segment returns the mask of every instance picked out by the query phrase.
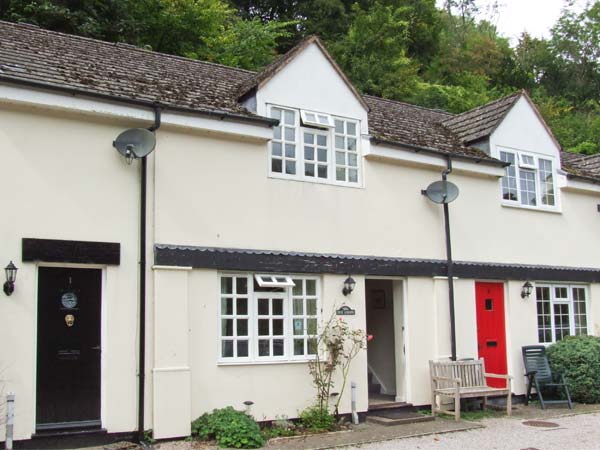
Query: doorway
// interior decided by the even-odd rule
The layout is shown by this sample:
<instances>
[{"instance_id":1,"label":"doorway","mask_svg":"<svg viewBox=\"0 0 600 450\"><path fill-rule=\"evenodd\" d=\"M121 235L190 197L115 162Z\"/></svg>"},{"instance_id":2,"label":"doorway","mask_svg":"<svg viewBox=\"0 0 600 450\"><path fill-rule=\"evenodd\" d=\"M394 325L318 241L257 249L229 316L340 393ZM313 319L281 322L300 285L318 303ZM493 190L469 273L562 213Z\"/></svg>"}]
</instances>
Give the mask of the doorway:
<instances>
[{"instance_id":1,"label":"doorway","mask_svg":"<svg viewBox=\"0 0 600 450\"><path fill-rule=\"evenodd\" d=\"M367 334L372 336L372 340L367 343L367 351L369 391L369 407L405 401L404 386L405 382L404 355L405 357L402 281L387 279L366 279L366 314Z\"/></svg>"},{"instance_id":2,"label":"doorway","mask_svg":"<svg viewBox=\"0 0 600 450\"><path fill-rule=\"evenodd\" d=\"M507 374L506 339L504 309L504 283L486 282L475 282L476 294L476 310L478 349L479 358L484 358L486 372L497 374ZM490 387L506 388L506 380L493 378L488 378L487 382Z\"/></svg>"},{"instance_id":3,"label":"doorway","mask_svg":"<svg viewBox=\"0 0 600 450\"><path fill-rule=\"evenodd\" d=\"M38 275L37 354L36 415L36 431L67 429L93 428L100 427L101 375L101 305L102 271L98 269L40 267Z\"/></svg>"}]
</instances>

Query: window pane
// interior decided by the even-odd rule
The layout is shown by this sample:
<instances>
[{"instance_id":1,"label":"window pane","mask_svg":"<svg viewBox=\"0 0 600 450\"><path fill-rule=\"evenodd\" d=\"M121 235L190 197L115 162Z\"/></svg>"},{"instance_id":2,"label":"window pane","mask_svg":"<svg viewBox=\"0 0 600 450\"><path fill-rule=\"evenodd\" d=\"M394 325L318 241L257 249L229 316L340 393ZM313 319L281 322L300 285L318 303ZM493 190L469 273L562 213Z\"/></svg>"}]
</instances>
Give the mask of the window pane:
<instances>
[{"instance_id":1,"label":"window pane","mask_svg":"<svg viewBox=\"0 0 600 450\"><path fill-rule=\"evenodd\" d=\"M317 351L317 339L313 338L309 338L307 341L308 345L308 349L307 353L310 355L316 355Z\"/></svg>"},{"instance_id":2,"label":"window pane","mask_svg":"<svg viewBox=\"0 0 600 450\"><path fill-rule=\"evenodd\" d=\"M272 323L273 329L272 335L276 336L282 336L283 334L283 319L273 319Z\"/></svg>"},{"instance_id":3,"label":"window pane","mask_svg":"<svg viewBox=\"0 0 600 450\"><path fill-rule=\"evenodd\" d=\"M277 108L272 108L271 111L271 117L280 120L281 118L281 109Z\"/></svg>"},{"instance_id":4,"label":"window pane","mask_svg":"<svg viewBox=\"0 0 600 450\"><path fill-rule=\"evenodd\" d=\"M302 315L304 314L303 307L303 301L300 297L300 299L293 299L293 315Z\"/></svg>"},{"instance_id":5,"label":"window pane","mask_svg":"<svg viewBox=\"0 0 600 450\"><path fill-rule=\"evenodd\" d=\"M327 149L320 149L322 148L318 149L318 161L321 162L326 162L327 160Z\"/></svg>"},{"instance_id":6,"label":"window pane","mask_svg":"<svg viewBox=\"0 0 600 450\"><path fill-rule=\"evenodd\" d=\"M280 140L282 135L281 127L279 126L275 127L274 128L274 139Z\"/></svg>"},{"instance_id":7,"label":"window pane","mask_svg":"<svg viewBox=\"0 0 600 450\"><path fill-rule=\"evenodd\" d=\"M259 340L258 347L258 352L259 356L269 356L270 354L269 344L270 340Z\"/></svg>"},{"instance_id":8,"label":"window pane","mask_svg":"<svg viewBox=\"0 0 600 450\"><path fill-rule=\"evenodd\" d=\"M310 144L314 144L314 134L312 133L305 132L304 135L304 143Z\"/></svg>"},{"instance_id":9,"label":"window pane","mask_svg":"<svg viewBox=\"0 0 600 450\"><path fill-rule=\"evenodd\" d=\"M301 279L295 279L293 280L294 284L293 291L293 295L301 295L303 291L302 292L303 282Z\"/></svg>"},{"instance_id":10,"label":"window pane","mask_svg":"<svg viewBox=\"0 0 600 450\"><path fill-rule=\"evenodd\" d=\"M516 201L518 200L517 185L516 173L515 164L515 155L511 153L505 152L500 152L500 159L505 162L509 162L511 165L505 168L505 175L502 179L502 198L505 200Z\"/></svg>"},{"instance_id":11,"label":"window pane","mask_svg":"<svg viewBox=\"0 0 600 450\"><path fill-rule=\"evenodd\" d=\"M285 154L286 158L294 158L295 156L295 145L293 144L286 144L285 147Z\"/></svg>"},{"instance_id":12,"label":"window pane","mask_svg":"<svg viewBox=\"0 0 600 450\"><path fill-rule=\"evenodd\" d=\"M283 315L283 299L277 298L272 300L273 304L272 305L273 311L272 309L272 314L275 315Z\"/></svg>"},{"instance_id":13,"label":"window pane","mask_svg":"<svg viewBox=\"0 0 600 450\"><path fill-rule=\"evenodd\" d=\"M295 141L295 129L290 127L285 127L285 140L288 141Z\"/></svg>"},{"instance_id":14,"label":"window pane","mask_svg":"<svg viewBox=\"0 0 600 450\"><path fill-rule=\"evenodd\" d=\"M539 159L539 172L538 170L540 185L541 202L543 205L554 206L555 204L555 199L553 179L552 161L543 159Z\"/></svg>"},{"instance_id":15,"label":"window pane","mask_svg":"<svg viewBox=\"0 0 600 450\"><path fill-rule=\"evenodd\" d=\"M356 139L354 138L347 138L347 149L351 151L355 151L356 149Z\"/></svg>"},{"instance_id":16,"label":"window pane","mask_svg":"<svg viewBox=\"0 0 600 450\"><path fill-rule=\"evenodd\" d=\"M305 175L307 176L314 177L315 175L315 165L310 163L306 163L305 166Z\"/></svg>"},{"instance_id":17,"label":"window pane","mask_svg":"<svg viewBox=\"0 0 600 450\"><path fill-rule=\"evenodd\" d=\"M317 135L317 145L322 146L326 146L327 144L327 136L325 135Z\"/></svg>"},{"instance_id":18,"label":"window pane","mask_svg":"<svg viewBox=\"0 0 600 450\"><path fill-rule=\"evenodd\" d=\"M282 154L282 144L278 142L273 142L272 145L272 155L275 156L281 156Z\"/></svg>"},{"instance_id":19,"label":"window pane","mask_svg":"<svg viewBox=\"0 0 600 450\"><path fill-rule=\"evenodd\" d=\"M245 298L239 298L237 299L236 310L236 314L239 315L247 315L248 313L248 300Z\"/></svg>"},{"instance_id":20,"label":"window pane","mask_svg":"<svg viewBox=\"0 0 600 450\"><path fill-rule=\"evenodd\" d=\"M233 281L232 277L221 277L221 293L224 294L229 294L233 293Z\"/></svg>"},{"instance_id":21,"label":"window pane","mask_svg":"<svg viewBox=\"0 0 600 450\"><path fill-rule=\"evenodd\" d=\"M237 319L237 336L247 336L248 334L248 320L246 319Z\"/></svg>"},{"instance_id":22,"label":"window pane","mask_svg":"<svg viewBox=\"0 0 600 450\"><path fill-rule=\"evenodd\" d=\"M282 339L277 339L273 340L273 355L276 356L283 356L284 354L284 340Z\"/></svg>"},{"instance_id":23,"label":"window pane","mask_svg":"<svg viewBox=\"0 0 600 450\"><path fill-rule=\"evenodd\" d=\"M273 159L272 162L272 172L282 173L282 160L278 159Z\"/></svg>"},{"instance_id":24,"label":"window pane","mask_svg":"<svg viewBox=\"0 0 600 450\"><path fill-rule=\"evenodd\" d=\"M313 280L309 279L307 280L306 281L306 294L309 295L316 295L316 280Z\"/></svg>"},{"instance_id":25,"label":"window pane","mask_svg":"<svg viewBox=\"0 0 600 450\"><path fill-rule=\"evenodd\" d=\"M312 147L305 146L304 149L304 156L306 160L311 160L312 162L315 158L314 157L314 148Z\"/></svg>"},{"instance_id":26,"label":"window pane","mask_svg":"<svg viewBox=\"0 0 600 450\"><path fill-rule=\"evenodd\" d=\"M347 126L347 134L353 136L357 135L356 134L356 124L352 122L346 122Z\"/></svg>"},{"instance_id":27,"label":"window pane","mask_svg":"<svg viewBox=\"0 0 600 450\"><path fill-rule=\"evenodd\" d=\"M259 298L258 301L258 314L261 315L269 315L269 299L267 298Z\"/></svg>"},{"instance_id":28,"label":"window pane","mask_svg":"<svg viewBox=\"0 0 600 450\"><path fill-rule=\"evenodd\" d=\"M317 333L317 319L307 319L307 334L310 335L316 335Z\"/></svg>"},{"instance_id":29,"label":"window pane","mask_svg":"<svg viewBox=\"0 0 600 450\"><path fill-rule=\"evenodd\" d=\"M233 299L231 298L221 298L221 314L224 315L232 315L233 313Z\"/></svg>"},{"instance_id":30,"label":"window pane","mask_svg":"<svg viewBox=\"0 0 600 450\"><path fill-rule=\"evenodd\" d=\"M304 355L304 340L303 338L301 339L294 339L294 355Z\"/></svg>"},{"instance_id":31,"label":"window pane","mask_svg":"<svg viewBox=\"0 0 600 450\"><path fill-rule=\"evenodd\" d=\"M284 123L288 125L295 125L295 112L287 110L285 110L284 113Z\"/></svg>"},{"instance_id":32,"label":"window pane","mask_svg":"<svg viewBox=\"0 0 600 450\"><path fill-rule=\"evenodd\" d=\"M233 357L233 341L223 341L222 344L222 357Z\"/></svg>"},{"instance_id":33,"label":"window pane","mask_svg":"<svg viewBox=\"0 0 600 450\"><path fill-rule=\"evenodd\" d=\"M335 147L339 149L345 149L345 144L344 137L342 136L336 136L335 139Z\"/></svg>"},{"instance_id":34,"label":"window pane","mask_svg":"<svg viewBox=\"0 0 600 450\"><path fill-rule=\"evenodd\" d=\"M566 336L570 335L569 310L569 304L554 304L554 315L555 337L556 341L560 340Z\"/></svg>"},{"instance_id":35,"label":"window pane","mask_svg":"<svg viewBox=\"0 0 600 450\"><path fill-rule=\"evenodd\" d=\"M333 122L335 122L335 132L338 133L343 134L344 132L344 122L340 120L337 119Z\"/></svg>"},{"instance_id":36,"label":"window pane","mask_svg":"<svg viewBox=\"0 0 600 450\"><path fill-rule=\"evenodd\" d=\"M307 121L314 122L316 122L316 118L315 114L311 113L307 113L306 116Z\"/></svg>"},{"instance_id":37,"label":"window pane","mask_svg":"<svg viewBox=\"0 0 600 450\"><path fill-rule=\"evenodd\" d=\"M248 355L248 341L244 340L239 340L241 341L237 341L237 356L240 357L247 357Z\"/></svg>"},{"instance_id":38,"label":"window pane","mask_svg":"<svg viewBox=\"0 0 600 450\"><path fill-rule=\"evenodd\" d=\"M551 334L552 328L551 322L550 301L550 288L545 286L536 286L536 303L538 319L538 336L540 343L548 343L552 342Z\"/></svg>"},{"instance_id":39,"label":"window pane","mask_svg":"<svg viewBox=\"0 0 600 450\"><path fill-rule=\"evenodd\" d=\"M247 278L245 277L236 277L236 293L239 294L246 294L247 292Z\"/></svg>"},{"instance_id":40,"label":"window pane","mask_svg":"<svg viewBox=\"0 0 600 450\"><path fill-rule=\"evenodd\" d=\"M317 303L316 299L307 299L306 301L307 311L306 315L312 316L317 315L317 307L316 303Z\"/></svg>"},{"instance_id":41,"label":"window pane","mask_svg":"<svg viewBox=\"0 0 600 450\"><path fill-rule=\"evenodd\" d=\"M222 319L222 326L221 335L224 336L233 336L233 319Z\"/></svg>"},{"instance_id":42,"label":"window pane","mask_svg":"<svg viewBox=\"0 0 600 450\"><path fill-rule=\"evenodd\" d=\"M358 177L357 174L357 170L355 169L348 169L348 177L350 182L357 182Z\"/></svg>"},{"instance_id":43,"label":"window pane","mask_svg":"<svg viewBox=\"0 0 600 450\"><path fill-rule=\"evenodd\" d=\"M318 177L324 179L328 177L328 173L327 166L319 165L318 168Z\"/></svg>"},{"instance_id":44,"label":"window pane","mask_svg":"<svg viewBox=\"0 0 600 450\"><path fill-rule=\"evenodd\" d=\"M293 334L296 335L304 335L304 320L302 319L294 319L293 322Z\"/></svg>"},{"instance_id":45,"label":"window pane","mask_svg":"<svg viewBox=\"0 0 600 450\"><path fill-rule=\"evenodd\" d=\"M258 332L259 336L266 336L270 335L269 324L270 320L268 319L259 319L258 322Z\"/></svg>"},{"instance_id":46,"label":"window pane","mask_svg":"<svg viewBox=\"0 0 600 450\"><path fill-rule=\"evenodd\" d=\"M345 153L343 152L336 152L336 164L343 165L345 164Z\"/></svg>"},{"instance_id":47,"label":"window pane","mask_svg":"<svg viewBox=\"0 0 600 450\"><path fill-rule=\"evenodd\" d=\"M351 166L356 167L357 165L357 155L353 153L349 153L348 156L348 165Z\"/></svg>"},{"instance_id":48,"label":"window pane","mask_svg":"<svg viewBox=\"0 0 600 450\"><path fill-rule=\"evenodd\" d=\"M296 172L295 166L295 162L291 161L286 161L286 174L295 174Z\"/></svg>"},{"instance_id":49,"label":"window pane","mask_svg":"<svg viewBox=\"0 0 600 450\"><path fill-rule=\"evenodd\" d=\"M345 181L345 169L343 168L336 168L336 180L341 181Z\"/></svg>"}]
</instances>

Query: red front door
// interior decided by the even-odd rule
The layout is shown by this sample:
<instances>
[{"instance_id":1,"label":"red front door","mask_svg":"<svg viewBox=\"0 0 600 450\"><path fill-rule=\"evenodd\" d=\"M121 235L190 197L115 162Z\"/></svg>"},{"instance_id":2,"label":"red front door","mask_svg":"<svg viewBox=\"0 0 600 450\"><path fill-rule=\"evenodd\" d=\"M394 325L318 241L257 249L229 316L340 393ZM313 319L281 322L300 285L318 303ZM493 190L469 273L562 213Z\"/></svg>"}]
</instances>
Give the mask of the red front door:
<instances>
[{"instance_id":1,"label":"red front door","mask_svg":"<svg viewBox=\"0 0 600 450\"><path fill-rule=\"evenodd\" d=\"M504 288L503 283L479 282L475 282L476 296L476 306L478 353L479 357L484 359L486 373L507 374L506 344L504 312L504 298L503 294ZM506 388L506 381L501 379L488 378L487 382L490 387Z\"/></svg>"}]
</instances>

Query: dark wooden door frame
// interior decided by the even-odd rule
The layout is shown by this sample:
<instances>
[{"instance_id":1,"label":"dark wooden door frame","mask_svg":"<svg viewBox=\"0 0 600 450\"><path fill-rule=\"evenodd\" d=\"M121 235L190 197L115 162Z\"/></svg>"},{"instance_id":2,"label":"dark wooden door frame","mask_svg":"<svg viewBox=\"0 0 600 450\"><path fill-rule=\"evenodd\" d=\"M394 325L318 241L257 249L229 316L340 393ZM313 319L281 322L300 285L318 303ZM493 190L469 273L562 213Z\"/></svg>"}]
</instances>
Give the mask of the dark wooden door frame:
<instances>
[{"instance_id":1,"label":"dark wooden door frame","mask_svg":"<svg viewBox=\"0 0 600 450\"><path fill-rule=\"evenodd\" d=\"M35 370L34 374L35 378L34 401L35 408L34 412L36 431L36 435L40 432L49 432L60 428L71 429L75 431L78 429L86 429L101 428L103 422L104 400L104 394L105 390L104 383L104 359L102 355L104 348L104 341L105 337L104 328L104 305L106 277L106 266L102 264L93 264L71 263L38 262L35 266L35 297L36 307L35 330L36 336L35 340L36 350L34 356ZM37 410L38 400L38 351L39 319L40 271L46 269L63 269L67 270L72 269L97 270L99 273L99 287L100 291L99 296L98 315L99 345L98 368L99 385L98 394L98 415L97 420L83 420L54 425L50 424L45 426L38 423L38 414Z\"/></svg>"}]
</instances>

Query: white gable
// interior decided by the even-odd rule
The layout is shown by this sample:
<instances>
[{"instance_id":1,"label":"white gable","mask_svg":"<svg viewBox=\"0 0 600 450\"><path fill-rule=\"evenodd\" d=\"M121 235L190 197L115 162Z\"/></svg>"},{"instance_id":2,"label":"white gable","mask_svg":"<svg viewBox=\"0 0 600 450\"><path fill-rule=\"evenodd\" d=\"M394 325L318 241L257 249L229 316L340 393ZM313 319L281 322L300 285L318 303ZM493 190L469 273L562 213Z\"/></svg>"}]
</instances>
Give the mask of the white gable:
<instances>
[{"instance_id":1,"label":"white gable","mask_svg":"<svg viewBox=\"0 0 600 450\"><path fill-rule=\"evenodd\" d=\"M366 130L367 111L315 42L311 43L294 57L290 62L260 88L256 95L256 105L258 114L267 116L266 105L271 104L326 113L361 120L364 133Z\"/></svg>"},{"instance_id":2,"label":"white gable","mask_svg":"<svg viewBox=\"0 0 600 450\"><path fill-rule=\"evenodd\" d=\"M490 140L492 156L498 157L498 149L499 147L531 153L550 156L558 158L560 150L552 137L526 98L521 97L511 109L495 131L491 135Z\"/></svg>"}]
</instances>

